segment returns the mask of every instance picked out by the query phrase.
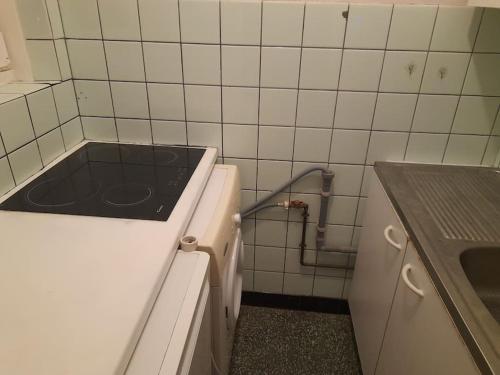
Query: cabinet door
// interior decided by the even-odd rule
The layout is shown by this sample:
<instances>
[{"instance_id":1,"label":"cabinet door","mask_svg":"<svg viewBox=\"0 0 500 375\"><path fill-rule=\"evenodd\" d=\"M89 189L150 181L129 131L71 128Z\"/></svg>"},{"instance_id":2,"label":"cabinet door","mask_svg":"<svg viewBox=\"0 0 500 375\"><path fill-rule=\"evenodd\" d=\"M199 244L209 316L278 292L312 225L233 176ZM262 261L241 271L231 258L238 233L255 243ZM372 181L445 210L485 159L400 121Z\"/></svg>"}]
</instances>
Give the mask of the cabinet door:
<instances>
[{"instance_id":1,"label":"cabinet door","mask_svg":"<svg viewBox=\"0 0 500 375\"><path fill-rule=\"evenodd\" d=\"M365 375L370 375L374 373L398 279L403 260L407 242L407 236L392 205L379 180L375 177L369 193L362 234L360 240L354 273L349 295L349 304L362 368Z\"/></svg>"},{"instance_id":2,"label":"cabinet door","mask_svg":"<svg viewBox=\"0 0 500 375\"><path fill-rule=\"evenodd\" d=\"M408 245L389 320L376 372L380 375L419 375L424 374L461 375L480 374L469 352L452 321L443 302L439 296L411 241Z\"/></svg>"}]
</instances>

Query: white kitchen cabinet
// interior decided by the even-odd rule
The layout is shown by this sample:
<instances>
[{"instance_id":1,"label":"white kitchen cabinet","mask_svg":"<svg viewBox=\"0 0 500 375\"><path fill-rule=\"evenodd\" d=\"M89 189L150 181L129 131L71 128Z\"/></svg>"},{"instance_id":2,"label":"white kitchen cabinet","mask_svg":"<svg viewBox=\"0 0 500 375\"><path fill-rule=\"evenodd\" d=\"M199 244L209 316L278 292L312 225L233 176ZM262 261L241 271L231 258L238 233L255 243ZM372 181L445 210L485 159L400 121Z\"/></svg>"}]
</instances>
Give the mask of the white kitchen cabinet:
<instances>
[{"instance_id":1,"label":"white kitchen cabinet","mask_svg":"<svg viewBox=\"0 0 500 375\"><path fill-rule=\"evenodd\" d=\"M374 178L369 195L364 222L364 226L359 245L355 269L349 295L349 303L359 354L364 375L370 375L374 373L398 280L407 244L407 235L392 205L379 180Z\"/></svg>"},{"instance_id":2,"label":"white kitchen cabinet","mask_svg":"<svg viewBox=\"0 0 500 375\"><path fill-rule=\"evenodd\" d=\"M475 365L470 353L458 332L415 249L413 244L409 242L390 315L386 332L376 371L376 375L419 375L423 374L458 375L468 375L480 373Z\"/></svg>"}]
</instances>

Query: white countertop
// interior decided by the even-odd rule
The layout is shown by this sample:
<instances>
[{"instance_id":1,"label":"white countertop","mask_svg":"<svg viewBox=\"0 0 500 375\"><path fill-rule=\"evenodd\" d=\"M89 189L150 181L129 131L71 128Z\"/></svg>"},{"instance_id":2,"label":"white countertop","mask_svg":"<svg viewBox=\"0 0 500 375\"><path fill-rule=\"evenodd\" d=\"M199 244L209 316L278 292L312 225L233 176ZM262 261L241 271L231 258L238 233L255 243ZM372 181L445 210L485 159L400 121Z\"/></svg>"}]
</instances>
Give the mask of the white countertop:
<instances>
[{"instance_id":1,"label":"white countertop","mask_svg":"<svg viewBox=\"0 0 500 375\"><path fill-rule=\"evenodd\" d=\"M209 148L167 222L148 221L18 212L0 211L0 373L12 375L123 374L174 256L178 241L186 227L215 161L216 151Z\"/></svg>"}]
</instances>

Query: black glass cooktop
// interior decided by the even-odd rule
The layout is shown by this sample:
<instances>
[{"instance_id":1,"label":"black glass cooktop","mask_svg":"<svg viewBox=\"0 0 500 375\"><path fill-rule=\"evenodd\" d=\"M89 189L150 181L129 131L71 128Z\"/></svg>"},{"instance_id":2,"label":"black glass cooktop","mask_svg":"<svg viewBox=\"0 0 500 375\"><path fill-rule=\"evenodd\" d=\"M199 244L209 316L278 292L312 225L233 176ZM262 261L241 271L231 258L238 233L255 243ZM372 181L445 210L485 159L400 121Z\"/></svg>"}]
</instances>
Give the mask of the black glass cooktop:
<instances>
[{"instance_id":1,"label":"black glass cooktop","mask_svg":"<svg viewBox=\"0 0 500 375\"><path fill-rule=\"evenodd\" d=\"M203 155L206 150L198 148L117 144L105 143L88 143L83 146L20 190L0 205L1 210L51 213L163 221L167 220Z\"/></svg>"}]
</instances>

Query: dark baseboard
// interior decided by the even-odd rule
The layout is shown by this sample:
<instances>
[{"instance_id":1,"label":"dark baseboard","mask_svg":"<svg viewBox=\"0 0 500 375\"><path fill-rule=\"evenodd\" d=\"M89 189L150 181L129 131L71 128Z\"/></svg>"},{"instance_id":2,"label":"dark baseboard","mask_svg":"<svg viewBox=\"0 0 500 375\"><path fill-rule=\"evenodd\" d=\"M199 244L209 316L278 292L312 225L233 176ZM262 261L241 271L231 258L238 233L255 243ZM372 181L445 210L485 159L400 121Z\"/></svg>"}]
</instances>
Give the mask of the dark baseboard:
<instances>
[{"instance_id":1,"label":"dark baseboard","mask_svg":"<svg viewBox=\"0 0 500 375\"><path fill-rule=\"evenodd\" d=\"M348 315L350 314L349 308L347 300L325 298L305 296L296 296L273 294L250 292L242 292L242 304L246 305L278 308L299 310Z\"/></svg>"}]
</instances>

